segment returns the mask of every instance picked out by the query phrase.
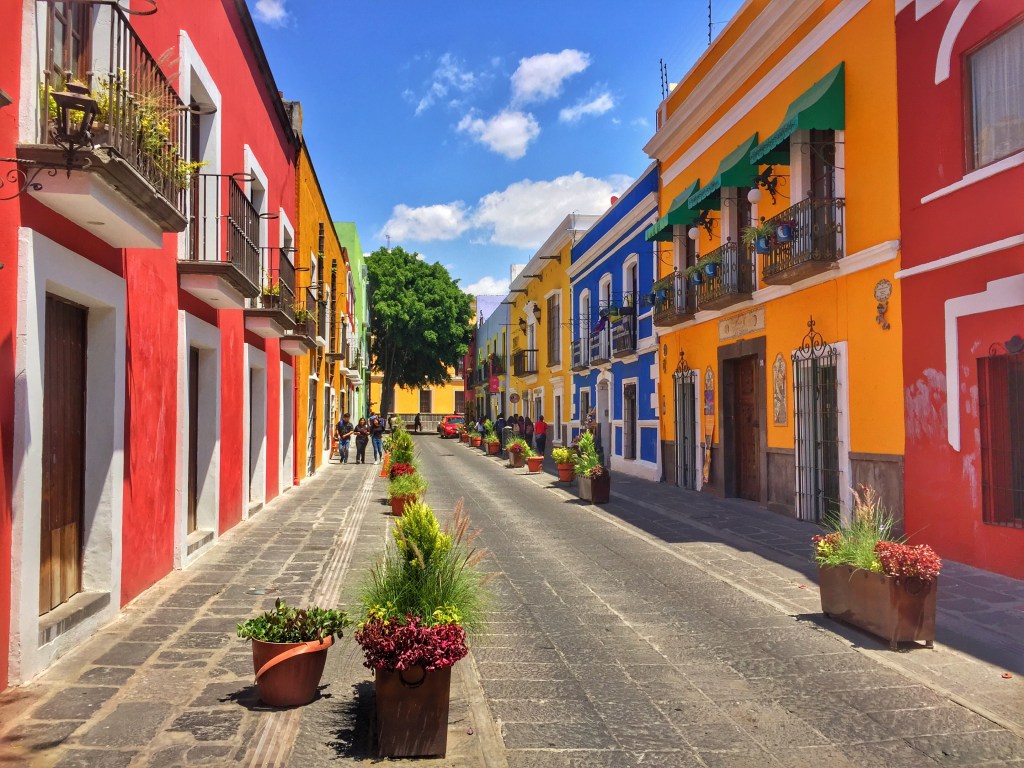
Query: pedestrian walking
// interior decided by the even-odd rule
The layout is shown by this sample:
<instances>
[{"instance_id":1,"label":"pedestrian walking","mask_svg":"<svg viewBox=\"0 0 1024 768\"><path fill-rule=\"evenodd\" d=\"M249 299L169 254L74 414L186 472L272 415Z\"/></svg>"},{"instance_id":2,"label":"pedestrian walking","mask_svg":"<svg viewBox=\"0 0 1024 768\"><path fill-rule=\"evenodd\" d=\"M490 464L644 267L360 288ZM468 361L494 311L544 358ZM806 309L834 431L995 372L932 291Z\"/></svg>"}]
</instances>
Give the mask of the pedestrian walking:
<instances>
[{"instance_id":1,"label":"pedestrian walking","mask_svg":"<svg viewBox=\"0 0 1024 768\"><path fill-rule=\"evenodd\" d=\"M374 460L374 464L379 463L383 456L383 443L384 425L382 417L376 416L371 420L370 427L370 435L372 444Z\"/></svg>"},{"instance_id":2,"label":"pedestrian walking","mask_svg":"<svg viewBox=\"0 0 1024 768\"><path fill-rule=\"evenodd\" d=\"M414 420L414 428L415 432L420 433L422 430L421 414L417 413Z\"/></svg>"},{"instance_id":3,"label":"pedestrian walking","mask_svg":"<svg viewBox=\"0 0 1024 768\"><path fill-rule=\"evenodd\" d=\"M340 463L344 464L348 462L350 442L355 428L350 420L350 413L345 413L336 425L335 430L336 437L339 442L339 453Z\"/></svg>"},{"instance_id":4,"label":"pedestrian walking","mask_svg":"<svg viewBox=\"0 0 1024 768\"><path fill-rule=\"evenodd\" d=\"M546 445L548 426L544 419L542 413L533 425L535 438L536 450L540 456L544 456Z\"/></svg>"},{"instance_id":5,"label":"pedestrian walking","mask_svg":"<svg viewBox=\"0 0 1024 768\"><path fill-rule=\"evenodd\" d=\"M531 449L534 449L534 436L535 434L534 425L530 417L526 415L525 419L524 430L524 438Z\"/></svg>"},{"instance_id":6,"label":"pedestrian walking","mask_svg":"<svg viewBox=\"0 0 1024 768\"><path fill-rule=\"evenodd\" d=\"M506 423L503 413L499 413L494 425L496 432L503 449L504 443L504 434Z\"/></svg>"},{"instance_id":7,"label":"pedestrian walking","mask_svg":"<svg viewBox=\"0 0 1024 768\"><path fill-rule=\"evenodd\" d=\"M356 464L365 464L365 458L366 448L369 441L370 429L365 418L360 418L354 429L354 433L356 442Z\"/></svg>"}]
</instances>

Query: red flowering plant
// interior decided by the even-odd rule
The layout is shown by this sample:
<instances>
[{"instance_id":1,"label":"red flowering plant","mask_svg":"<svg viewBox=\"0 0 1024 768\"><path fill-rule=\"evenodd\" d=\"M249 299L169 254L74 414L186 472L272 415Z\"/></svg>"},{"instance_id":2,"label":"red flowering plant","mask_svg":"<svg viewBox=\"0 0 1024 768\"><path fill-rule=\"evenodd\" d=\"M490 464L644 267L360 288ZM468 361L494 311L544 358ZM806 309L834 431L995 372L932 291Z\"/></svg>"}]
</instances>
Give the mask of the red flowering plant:
<instances>
[{"instance_id":1,"label":"red flowering plant","mask_svg":"<svg viewBox=\"0 0 1024 768\"><path fill-rule=\"evenodd\" d=\"M913 546L897 542L881 541L875 546L875 552L882 566L884 573L890 576L905 578L918 578L929 582L935 579L941 570L942 565L941 560L931 547L927 545L921 545Z\"/></svg>"},{"instance_id":2,"label":"red flowering plant","mask_svg":"<svg viewBox=\"0 0 1024 768\"><path fill-rule=\"evenodd\" d=\"M376 670L403 670L417 666L430 670L448 668L468 654L467 633L481 628L487 600L486 577L476 567L485 555L484 551L473 546L478 532L471 532L460 499L449 525L443 531L431 508L421 502L407 505L404 515L396 521L393 531L394 543L371 569L360 596L365 616L358 626L355 638L365 654L364 666Z\"/></svg>"},{"instance_id":3,"label":"red flowering plant","mask_svg":"<svg viewBox=\"0 0 1024 768\"><path fill-rule=\"evenodd\" d=\"M416 468L410 463L400 462L391 465L389 469L389 479L394 479L399 476L415 474Z\"/></svg>"},{"instance_id":4,"label":"red flowering plant","mask_svg":"<svg viewBox=\"0 0 1024 768\"><path fill-rule=\"evenodd\" d=\"M859 491L854 491L855 505L849 520L844 522L838 515L828 522L831 531L824 535L812 536L815 562L824 567L847 565L874 572L883 573L883 567L875 548L881 542L895 542L895 522L892 516L881 503L877 491L862 485Z\"/></svg>"}]
</instances>

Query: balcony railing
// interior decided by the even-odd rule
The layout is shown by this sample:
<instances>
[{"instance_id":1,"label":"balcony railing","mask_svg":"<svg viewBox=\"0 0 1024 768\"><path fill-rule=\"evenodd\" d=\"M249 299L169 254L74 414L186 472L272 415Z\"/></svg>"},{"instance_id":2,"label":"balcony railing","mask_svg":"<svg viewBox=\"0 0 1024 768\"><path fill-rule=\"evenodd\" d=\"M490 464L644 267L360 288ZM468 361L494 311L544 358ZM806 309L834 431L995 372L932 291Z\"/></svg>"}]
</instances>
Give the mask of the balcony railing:
<instances>
[{"instance_id":1,"label":"balcony railing","mask_svg":"<svg viewBox=\"0 0 1024 768\"><path fill-rule=\"evenodd\" d=\"M536 349L527 349L513 352L512 359L513 374L517 376L527 376L537 374Z\"/></svg>"},{"instance_id":2,"label":"balcony railing","mask_svg":"<svg viewBox=\"0 0 1024 768\"><path fill-rule=\"evenodd\" d=\"M677 271L654 283L652 287L653 305L654 309L653 316L654 325L660 327L668 327L692 319L694 315L696 294L692 286L688 286L683 274Z\"/></svg>"},{"instance_id":3,"label":"balcony railing","mask_svg":"<svg viewBox=\"0 0 1024 768\"><path fill-rule=\"evenodd\" d=\"M198 174L193 177L190 188L189 247L184 262L196 263L189 271L204 271L206 267L223 274L245 296L251 298L257 296L261 290L259 274L260 268L260 240L259 215L234 178L222 175Z\"/></svg>"},{"instance_id":4,"label":"balcony railing","mask_svg":"<svg viewBox=\"0 0 1024 768\"><path fill-rule=\"evenodd\" d=\"M266 310L275 310L281 313L293 324L295 323L295 269L286 250L279 249L277 270L271 269L265 277L262 294L258 297L258 308Z\"/></svg>"},{"instance_id":5,"label":"balcony railing","mask_svg":"<svg viewBox=\"0 0 1024 768\"><path fill-rule=\"evenodd\" d=\"M590 359L589 337L584 338L576 339L572 341L572 370L584 370L589 367Z\"/></svg>"},{"instance_id":6,"label":"balcony railing","mask_svg":"<svg viewBox=\"0 0 1024 768\"><path fill-rule=\"evenodd\" d=\"M589 338L589 348L590 364L593 365L609 362L611 358L610 346L610 337L606 326L599 331L592 331Z\"/></svg>"},{"instance_id":7,"label":"balcony railing","mask_svg":"<svg viewBox=\"0 0 1024 768\"><path fill-rule=\"evenodd\" d=\"M750 249L732 242L727 243L711 252L704 257L710 259L717 258L719 262L716 276L703 275L701 283L697 286L696 295L697 307L702 310L721 309L749 299L755 286L753 259Z\"/></svg>"},{"instance_id":8,"label":"balcony railing","mask_svg":"<svg viewBox=\"0 0 1024 768\"><path fill-rule=\"evenodd\" d=\"M318 312L316 294L309 288L305 288L304 295L303 307L308 315L303 322L297 322L297 328L296 333L304 335L311 339L315 339L318 334Z\"/></svg>"},{"instance_id":9,"label":"balcony railing","mask_svg":"<svg viewBox=\"0 0 1024 768\"><path fill-rule=\"evenodd\" d=\"M45 7L47 29L42 102L49 108L42 110L39 140L41 144L55 144L49 123L53 92L61 90L66 82L77 80L85 83L102 108L93 126L93 145L102 147L131 165L183 218L186 214L186 191L191 168L187 161L185 142L188 116L183 103L156 60L142 42L119 4L114 2L67 3L47 0ZM80 48L70 48L70 62L65 47L73 17L84 4L87 23L74 31L81 37ZM109 51L105 70L91 66L97 61L96 55L88 62L90 49L100 52L105 48Z\"/></svg>"},{"instance_id":10,"label":"balcony railing","mask_svg":"<svg viewBox=\"0 0 1024 768\"><path fill-rule=\"evenodd\" d=\"M765 222L776 234L770 238L768 252L760 255L763 281L768 284L790 284L831 268L844 256L843 242L844 210L845 200L841 198L819 199L810 198L799 202Z\"/></svg>"},{"instance_id":11,"label":"balcony railing","mask_svg":"<svg viewBox=\"0 0 1024 768\"><path fill-rule=\"evenodd\" d=\"M328 326L327 313L327 302L319 299L316 302L316 316L317 332L320 337L326 339Z\"/></svg>"},{"instance_id":12,"label":"balcony railing","mask_svg":"<svg viewBox=\"0 0 1024 768\"><path fill-rule=\"evenodd\" d=\"M624 315L611 323L611 339L612 353L614 357L623 357L634 353L637 347L636 328L636 315Z\"/></svg>"}]
</instances>

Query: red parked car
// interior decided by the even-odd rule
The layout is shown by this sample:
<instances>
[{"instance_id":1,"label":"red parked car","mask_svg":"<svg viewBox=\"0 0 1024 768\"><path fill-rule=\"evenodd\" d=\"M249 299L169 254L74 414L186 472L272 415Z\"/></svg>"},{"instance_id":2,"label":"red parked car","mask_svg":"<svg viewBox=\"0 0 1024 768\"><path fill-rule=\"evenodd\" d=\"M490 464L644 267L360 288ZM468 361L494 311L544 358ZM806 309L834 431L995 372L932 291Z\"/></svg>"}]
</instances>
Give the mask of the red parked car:
<instances>
[{"instance_id":1,"label":"red parked car","mask_svg":"<svg viewBox=\"0 0 1024 768\"><path fill-rule=\"evenodd\" d=\"M447 415L443 417L438 425L438 433L443 438L453 438L458 436L460 430L464 423L464 415L454 414L456 415Z\"/></svg>"}]
</instances>

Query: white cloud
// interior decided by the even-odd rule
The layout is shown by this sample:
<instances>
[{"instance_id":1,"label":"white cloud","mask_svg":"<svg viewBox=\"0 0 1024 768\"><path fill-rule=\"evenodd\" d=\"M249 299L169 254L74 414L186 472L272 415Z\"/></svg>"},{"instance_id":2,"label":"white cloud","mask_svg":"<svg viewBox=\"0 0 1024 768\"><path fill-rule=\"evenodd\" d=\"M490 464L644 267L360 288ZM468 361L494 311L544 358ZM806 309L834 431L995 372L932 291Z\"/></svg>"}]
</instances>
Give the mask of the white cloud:
<instances>
[{"instance_id":1,"label":"white cloud","mask_svg":"<svg viewBox=\"0 0 1024 768\"><path fill-rule=\"evenodd\" d=\"M608 208L610 196L620 194L633 180L626 176L615 176L604 179L592 178L577 172L548 181L525 180L511 184L506 189L490 193L481 199L473 218L473 225L490 230L489 243L524 248L536 248L550 236L555 226L569 213L574 212L600 214Z\"/></svg>"},{"instance_id":2,"label":"white cloud","mask_svg":"<svg viewBox=\"0 0 1024 768\"><path fill-rule=\"evenodd\" d=\"M420 115L436 103L446 101L451 106L458 106L459 99L448 99L449 94L464 94L472 90L479 83L479 76L474 73L463 68L460 61L450 53L445 53L439 58L437 66L432 74L430 83L425 94L419 99L415 111L415 115Z\"/></svg>"},{"instance_id":3,"label":"white cloud","mask_svg":"<svg viewBox=\"0 0 1024 768\"><path fill-rule=\"evenodd\" d=\"M558 96L566 79L585 70L589 66L590 58L588 54L574 49L566 49L558 53L547 53L521 59L518 67L512 76L513 103L524 103L547 100Z\"/></svg>"},{"instance_id":4,"label":"white cloud","mask_svg":"<svg viewBox=\"0 0 1024 768\"><path fill-rule=\"evenodd\" d=\"M471 226L465 204L460 201L452 203L415 207L399 204L394 207L391 217L377 236L381 240L386 235L399 242L406 240L421 242L452 240L460 236Z\"/></svg>"},{"instance_id":5,"label":"white cloud","mask_svg":"<svg viewBox=\"0 0 1024 768\"><path fill-rule=\"evenodd\" d=\"M560 122L567 123L576 123L584 116L604 114L614 108L615 104L613 97L609 93L605 92L588 101L582 101L573 106L561 109L559 115Z\"/></svg>"},{"instance_id":6,"label":"white cloud","mask_svg":"<svg viewBox=\"0 0 1024 768\"><path fill-rule=\"evenodd\" d=\"M258 20L276 26L282 26L288 21L288 12L285 6L286 0L256 0L254 8L255 15Z\"/></svg>"},{"instance_id":7,"label":"white cloud","mask_svg":"<svg viewBox=\"0 0 1024 768\"><path fill-rule=\"evenodd\" d=\"M524 156L529 143L540 134L540 126L532 114L505 110L486 120L468 115L464 116L457 126L457 130L468 134L479 143L483 144L493 151L510 159L518 159Z\"/></svg>"},{"instance_id":8,"label":"white cloud","mask_svg":"<svg viewBox=\"0 0 1024 768\"><path fill-rule=\"evenodd\" d=\"M486 276L462 289L470 295L479 295L498 296L507 294L510 287L510 280L507 278L497 278Z\"/></svg>"}]
</instances>

